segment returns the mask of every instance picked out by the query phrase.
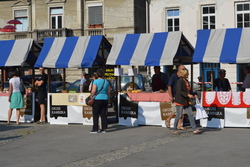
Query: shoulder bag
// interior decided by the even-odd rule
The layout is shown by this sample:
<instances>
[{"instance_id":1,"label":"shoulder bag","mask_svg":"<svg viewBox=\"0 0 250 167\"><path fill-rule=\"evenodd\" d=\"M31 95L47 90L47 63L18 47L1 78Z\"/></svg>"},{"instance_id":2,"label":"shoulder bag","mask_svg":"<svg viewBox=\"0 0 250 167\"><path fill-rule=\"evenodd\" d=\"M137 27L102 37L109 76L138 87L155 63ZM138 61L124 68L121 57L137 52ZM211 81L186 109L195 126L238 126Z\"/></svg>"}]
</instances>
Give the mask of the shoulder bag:
<instances>
[{"instance_id":1,"label":"shoulder bag","mask_svg":"<svg viewBox=\"0 0 250 167\"><path fill-rule=\"evenodd\" d=\"M85 100L86 105L92 106L94 102L95 98L100 92L103 88L105 82L105 78L104 81L100 90L94 95L93 96L89 95ZM92 85L93 87L93 84Z\"/></svg>"},{"instance_id":2,"label":"shoulder bag","mask_svg":"<svg viewBox=\"0 0 250 167\"><path fill-rule=\"evenodd\" d=\"M20 85L19 86L20 92L23 96L24 95L26 94L26 90L22 82L21 77L20 79Z\"/></svg>"}]
</instances>

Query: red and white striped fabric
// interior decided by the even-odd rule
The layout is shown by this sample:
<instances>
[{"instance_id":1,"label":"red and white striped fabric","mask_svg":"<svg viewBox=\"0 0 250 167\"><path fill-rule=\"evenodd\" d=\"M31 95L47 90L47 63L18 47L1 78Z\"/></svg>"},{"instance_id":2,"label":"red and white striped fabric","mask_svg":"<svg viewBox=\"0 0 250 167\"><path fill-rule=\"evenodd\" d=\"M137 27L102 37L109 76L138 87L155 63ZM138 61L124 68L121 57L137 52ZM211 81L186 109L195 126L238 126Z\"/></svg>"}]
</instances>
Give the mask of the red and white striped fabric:
<instances>
[{"instance_id":1,"label":"red and white striped fabric","mask_svg":"<svg viewBox=\"0 0 250 167\"><path fill-rule=\"evenodd\" d=\"M203 92L203 106L206 107L220 107L245 108L249 108L250 106L250 93L248 92L218 92L212 91L210 92Z\"/></svg>"}]
</instances>

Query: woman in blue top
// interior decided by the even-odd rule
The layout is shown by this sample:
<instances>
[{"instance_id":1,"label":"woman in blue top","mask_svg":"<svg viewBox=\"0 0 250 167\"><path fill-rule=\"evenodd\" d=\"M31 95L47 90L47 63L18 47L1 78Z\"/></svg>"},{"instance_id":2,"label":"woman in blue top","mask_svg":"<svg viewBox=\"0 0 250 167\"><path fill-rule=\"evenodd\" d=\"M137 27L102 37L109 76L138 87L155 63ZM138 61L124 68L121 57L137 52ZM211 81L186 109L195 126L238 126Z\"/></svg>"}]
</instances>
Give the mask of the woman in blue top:
<instances>
[{"instance_id":1,"label":"woman in blue top","mask_svg":"<svg viewBox=\"0 0 250 167\"><path fill-rule=\"evenodd\" d=\"M104 133L106 133L107 125L107 116L108 100L109 96L108 92L110 91L110 85L108 81L104 79L104 72L102 69L98 69L96 73L98 77L98 79L94 80L92 89L91 94L91 96L95 96L95 100L93 106L92 105L93 119L93 126L92 131L89 132L92 133L98 133L98 122L99 116L100 114L102 126L101 132ZM94 95L97 94L96 96Z\"/></svg>"}]
</instances>

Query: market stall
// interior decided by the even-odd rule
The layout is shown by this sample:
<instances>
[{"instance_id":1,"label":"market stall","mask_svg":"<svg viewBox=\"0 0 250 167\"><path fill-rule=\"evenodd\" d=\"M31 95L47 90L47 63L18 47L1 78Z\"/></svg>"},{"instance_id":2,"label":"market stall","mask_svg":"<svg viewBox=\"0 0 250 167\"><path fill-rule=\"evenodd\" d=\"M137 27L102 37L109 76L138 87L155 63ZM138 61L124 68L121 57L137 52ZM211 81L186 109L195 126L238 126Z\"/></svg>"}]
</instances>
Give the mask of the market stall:
<instances>
[{"instance_id":1,"label":"market stall","mask_svg":"<svg viewBox=\"0 0 250 167\"><path fill-rule=\"evenodd\" d=\"M35 65L35 67L56 68L104 68L105 66L106 59L110 50L111 45L104 36L88 36L74 37L52 38L45 38L44 45ZM47 117L50 124L62 124L77 123L81 123L85 125L92 125L92 107L85 105L85 99L90 93L48 93L47 113Z\"/></svg>"},{"instance_id":2,"label":"market stall","mask_svg":"<svg viewBox=\"0 0 250 167\"><path fill-rule=\"evenodd\" d=\"M107 64L121 66L119 65L140 66L170 66L182 64L192 64L192 55L194 50L192 46L189 42L185 37L182 32L164 32L162 33L138 34L122 34L114 36L114 43L112 47L111 51L107 60ZM171 104L169 100L167 91L163 93L157 92L153 92L128 93L120 92L118 95L118 105L119 125L128 125L132 126L143 125L156 125L165 126L165 121L168 117L171 112ZM191 75L193 73L191 67Z\"/></svg>"},{"instance_id":3,"label":"market stall","mask_svg":"<svg viewBox=\"0 0 250 167\"><path fill-rule=\"evenodd\" d=\"M231 29L224 29L202 30L198 30L197 41L193 58L193 62L200 63L228 63L233 64L250 63L250 55L249 57L250 49L249 45L250 33L250 28L233 28ZM205 120L201 120L201 125L204 127L249 127L250 125L249 113L250 101L250 92L215 92L203 92L203 105L208 112L209 118Z\"/></svg>"},{"instance_id":4,"label":"market stall","mask_svg":"<svg viewBox=\"0 0 250 167\"><path fill-rule=\"evenodd\" d=\"M7 121L8 111L9 107L8 96L8 88L3 87L8 86L8 82L7 81L5 86L5 84L7 72L6 72L8 68L15 68L21 70L27 69L29 70L33 70L34 73L34 71L33 67L39 53L41 49L40 45L36 43L33 39L22 39L18 40L10 40L0 41L0 54L1 60L0 58L1 74L1 81L0 104L1 108L0 117L0 121ZM20 110L21 117L20 118L20 122L32 122L34 119L34 112L35 108L34 103L35 105L34 93L27 89L27 92L25 96L24 94L24 99L25 107L21 109ZM11 121L15 121L17 117L13 113L11 120Z\"/></svg>"}]
</instances>

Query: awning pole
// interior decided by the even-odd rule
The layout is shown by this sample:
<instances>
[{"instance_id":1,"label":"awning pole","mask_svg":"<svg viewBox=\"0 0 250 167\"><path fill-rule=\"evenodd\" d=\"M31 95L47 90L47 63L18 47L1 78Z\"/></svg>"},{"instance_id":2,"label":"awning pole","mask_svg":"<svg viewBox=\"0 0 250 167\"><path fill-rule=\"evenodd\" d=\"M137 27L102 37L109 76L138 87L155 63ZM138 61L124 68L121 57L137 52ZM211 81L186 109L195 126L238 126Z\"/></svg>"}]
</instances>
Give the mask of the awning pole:
<instances>
[{"instance_id":1,"label":"awning pole","mask_svg":"<svg viewBox=\"0 0 250 167\"><path fill-rule=\"evenodd\" d=\"M51 69L49 69L51 68L47 69L48 77L48 93L52 92L51 91L51 84L50 86L51 80Z\"/></svg>"},{"instance_id":2,"label":"awning pole","mask_svg":"<svg viewBox=\"0 0 250 167\"><path fill-rule=\"evenodd\" d=\"M1 71L1 91L5 90L4 89L4 68L2 66Z\"/></svg>"},{"instance_id":3,"label":"awning pole","mask_svg":"<svg viewBox=\"0 0 250 167\"><path fill-rule=\"evenodd\" d=\"M116 87L119 93L120 91L121 93L121 77L119 76L118 75L117 80L116 85L117 83ZM120 64L119 66L118 64L118 68L121 68Z\"/></svg>"},{"instance_id":4,"label":"awning pole","mask_svg":"<svg viewBox=\"0 0 250 167\"><path fill-rule=\"evenodd\" d=\"M32 68L32 81L31 79L32 83L32 91L35 91L35 70L36 69Z\"/></svg>"},{"instance_id":5,"label":"awning pole","mask_svg":"<svg viewBox=\"0 0 250 167\"><path fill-rule=\"evenodd\" d=\"M211 74L210 78L211 76L211 82L210 80L211 84L211 89L213 92L213 87L214 75L213 76L214 68L214 63L211 63L211 68L212 66L211 70Z\"/></svg>"},{"instance_id":6,"label":"awning pole","mask_svg":"<svg viewBox=\"0 0 250 167\"><path fill-rule=\"evenodd\" d=\"M201 67L202 71L201 69L202 73L202 92L206 91L205 90L205 89L204 85L205 87L204 82L204 68L203 63L201 63Z\"/></svg>"},{"instance_id":7,"label":"awning pole","mask_svg":"<svg viewBox=\"0 0 250 167\"><path fill-rule=\"evenodd\" d=\"M66 70L67 69L63 68L63 90L66 90L66 83L65 85L66 77Z\"/></svg>"},{"instance_id":8,"label":"awning pole","mask_svg":"<svg viewBox=\"0 0 250 167\"><path fill-rule=\"evenodd\" d=\"M135 86L133 85L135 85L134 80L134 74L132 77L132 84L133 82L132 86L132 90L134 90ZM132 66L132 71L134 71L134 66Z\"/></svg>"}]
</instances>

